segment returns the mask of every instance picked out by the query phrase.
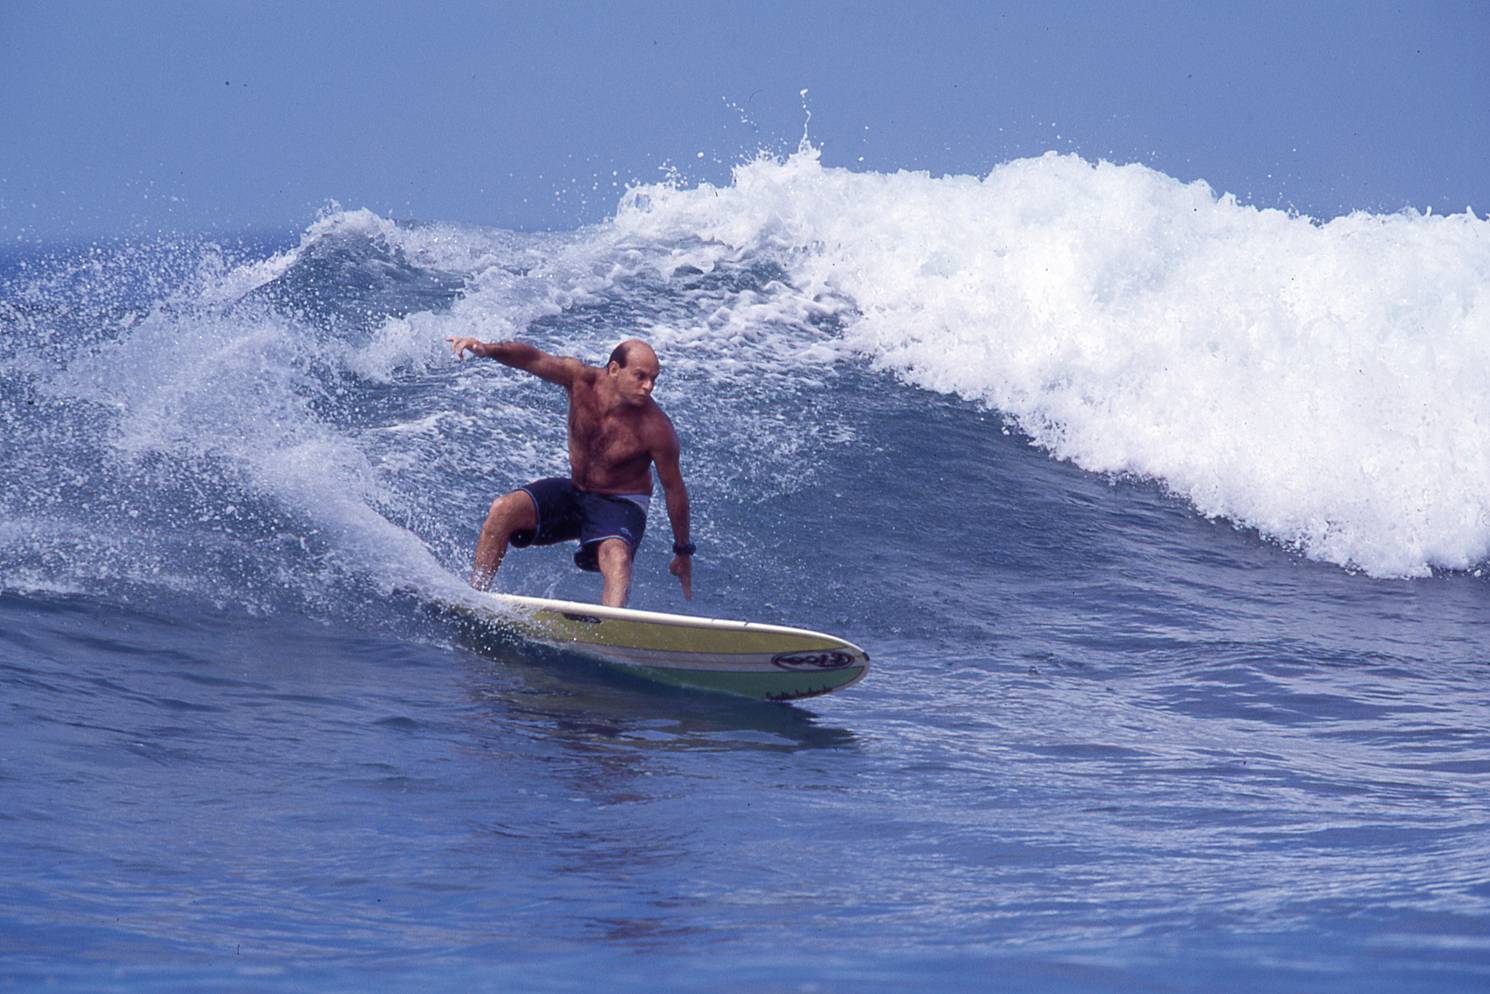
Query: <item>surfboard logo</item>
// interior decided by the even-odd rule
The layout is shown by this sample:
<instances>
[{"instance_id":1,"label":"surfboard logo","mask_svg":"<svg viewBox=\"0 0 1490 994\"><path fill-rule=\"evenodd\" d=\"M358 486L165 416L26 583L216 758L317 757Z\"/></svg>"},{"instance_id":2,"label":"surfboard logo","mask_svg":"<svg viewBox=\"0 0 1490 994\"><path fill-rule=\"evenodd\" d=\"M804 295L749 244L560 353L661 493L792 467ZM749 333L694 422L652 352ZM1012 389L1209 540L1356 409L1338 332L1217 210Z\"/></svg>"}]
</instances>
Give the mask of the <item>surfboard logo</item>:
<instances>
[{"instance_id":1,"label":"surfboard logo","mask_svg":"<svg viewBox=\"0 0 1490 994\"><path fill-rule=\"evenodd\" d=\"M784 653L773 656L771 662L777 667L788 670L822 670L837 669L852 665L855 661L855 657L849 653L837 650L818 652Z\"/></svg>"}]
</instances>

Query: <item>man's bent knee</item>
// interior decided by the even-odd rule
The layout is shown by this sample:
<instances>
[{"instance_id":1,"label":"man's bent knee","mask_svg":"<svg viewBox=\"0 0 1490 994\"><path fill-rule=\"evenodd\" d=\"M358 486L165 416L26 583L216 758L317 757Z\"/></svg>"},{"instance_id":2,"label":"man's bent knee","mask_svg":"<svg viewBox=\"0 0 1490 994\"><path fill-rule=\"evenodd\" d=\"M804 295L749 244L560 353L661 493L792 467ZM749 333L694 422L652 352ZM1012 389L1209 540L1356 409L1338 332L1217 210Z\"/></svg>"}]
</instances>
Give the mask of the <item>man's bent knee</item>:
<instances>
[{"instance_id":1,"label":"man's bent knee","mask_svg":"<svg viewBox=\"0 0 1490 994\"><path fill-rule=\"evenodd\" d=\"M508 493L496 499L491 503L485 523L486 527L494 528L510 535L512 532L536 527L536 512L531 497L524 491L519 490Z\"/></svg>"},{"instance_id":2,"label":"man's bent knee","mask_svg":"<svg viewBox=\"0 0 1490 994\"><path fill-rule=\"evenodd\" d=\"M597 561L603 571L608 567L612 568L629 566L633 558L633 551L630 545L622 539L610 538L602 541L597 550Z\"/></svg>"}]
</instances>

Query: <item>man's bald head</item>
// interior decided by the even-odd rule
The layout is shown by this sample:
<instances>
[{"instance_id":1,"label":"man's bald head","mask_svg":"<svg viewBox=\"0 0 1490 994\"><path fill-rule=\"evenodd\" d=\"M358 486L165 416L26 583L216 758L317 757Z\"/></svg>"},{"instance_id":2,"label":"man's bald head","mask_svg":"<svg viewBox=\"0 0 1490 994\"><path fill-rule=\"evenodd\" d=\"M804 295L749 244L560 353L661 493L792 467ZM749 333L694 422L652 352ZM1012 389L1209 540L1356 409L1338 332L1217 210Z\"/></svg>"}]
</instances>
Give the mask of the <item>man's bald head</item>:
<instances>
[{"instance_id":1,"label":"man's bald head","mask_svg":"<svg viewBox=\"0 0 1490 994\"><path fill-rule=\"evenodd\" d=\"M623 369L628 367L631 363L639 360L648 361L655 365L659 363L655 351L645 342L639 339L628 339L617 345L610 355L608 363L614 363Z\"/></svg>"}]
</instances>

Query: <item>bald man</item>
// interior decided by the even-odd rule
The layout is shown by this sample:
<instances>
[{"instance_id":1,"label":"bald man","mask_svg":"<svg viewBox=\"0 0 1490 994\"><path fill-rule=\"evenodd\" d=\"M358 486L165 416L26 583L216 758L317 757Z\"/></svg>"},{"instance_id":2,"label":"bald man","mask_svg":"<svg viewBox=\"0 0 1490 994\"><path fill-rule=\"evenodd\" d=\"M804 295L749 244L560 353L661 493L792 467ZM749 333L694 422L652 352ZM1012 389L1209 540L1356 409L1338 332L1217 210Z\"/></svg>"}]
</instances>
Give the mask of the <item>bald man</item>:
<instances>
[{"instance_id":1,"label":"bald man","mask_svg":"<svg viewBox=\"0 0 1490 994\"><path fill-rule=\"evenodd\" d=\"M555 356L518 342L482 342L472 338L449 338L454 356L462 359L466 353L493 359L563 387L569 398L568 433L570 476L538 480L496 499L491 505L478 540L471 586L487 591L510 543L518 548L576 540L581 544L573 559L580 568L603 574L602 604L623 607L628 599L635 551L642 538L653 489L652 466L662 485L674 540L670 572L679 579L685 599L692 597L689 499L679 466L680 444L673 425L651 396L661 365L649 344L632 338L615 347L605 368L592 367L574 358Z\"/></svg>"}]
</instances>

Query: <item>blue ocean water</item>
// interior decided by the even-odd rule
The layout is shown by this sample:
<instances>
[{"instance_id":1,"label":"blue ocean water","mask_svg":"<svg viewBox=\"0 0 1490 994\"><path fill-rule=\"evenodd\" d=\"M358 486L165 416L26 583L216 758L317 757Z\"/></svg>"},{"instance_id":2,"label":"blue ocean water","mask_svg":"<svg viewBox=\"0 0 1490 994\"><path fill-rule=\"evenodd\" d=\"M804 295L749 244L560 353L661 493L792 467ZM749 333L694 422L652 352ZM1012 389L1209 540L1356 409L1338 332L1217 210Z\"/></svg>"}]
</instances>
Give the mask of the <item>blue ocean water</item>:
<instances>
[{"instance_id":1,"label":"blue ocean water","mask_svg":"<svg viewBox=\"0 0 1490 994\"><path fill-rule=\"evenodd\" d=\"M828 170L809 149L741 166L729 187L633 189L608 224L539 235L334 211L289 239L103 244L6 257L0 294L0 723L0 980L16 989L142 990L1469 991L1490 984L1490 383L1490 224L1473 216L1355 215L1324 221L1259 210L1152 171L1054 156L1005 164L982 178ZM520 481L564 471L563 395L496 363L451 360L445 336L517 337L595 362L633 333L655 343L665 368L656 395L680 429L700 551L693 603L678 595L660 515L640 553L633 606L828 628L866 647L875 669L851 690L791 706L656 688L578 661L531 655L456 629L429 603L458 596L485 503ZM593 600L599 587L556 548L512 554L497 581L507 591Z\"/></svg>"}]
</instances>

